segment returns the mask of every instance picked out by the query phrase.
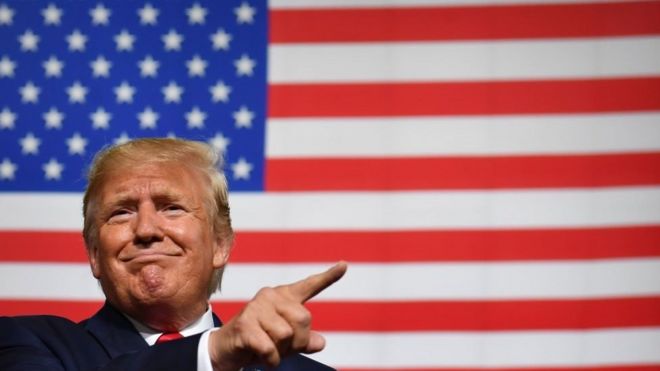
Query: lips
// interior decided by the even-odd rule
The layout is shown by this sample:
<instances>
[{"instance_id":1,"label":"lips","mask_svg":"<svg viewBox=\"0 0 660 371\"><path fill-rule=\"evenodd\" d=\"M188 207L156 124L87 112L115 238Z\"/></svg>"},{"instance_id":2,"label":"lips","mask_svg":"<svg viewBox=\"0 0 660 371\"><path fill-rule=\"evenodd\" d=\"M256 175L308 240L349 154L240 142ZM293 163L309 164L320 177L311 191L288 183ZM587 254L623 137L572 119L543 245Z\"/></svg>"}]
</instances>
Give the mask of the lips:
<instances>
[{"instance_id":1,"label":"lips","mask_svg":"<svg viewBox=\"0 0 660 371\"><path fill-rule=\"evenodd\" d=\"M119 255L119 259L123 262L137 262L152 261L165 258L180 256L181 254L177 252L176 253L172 252L156 251L149 251L145 250L134 253L128 254L124 256Z\"/></svg>"}]
</instances>

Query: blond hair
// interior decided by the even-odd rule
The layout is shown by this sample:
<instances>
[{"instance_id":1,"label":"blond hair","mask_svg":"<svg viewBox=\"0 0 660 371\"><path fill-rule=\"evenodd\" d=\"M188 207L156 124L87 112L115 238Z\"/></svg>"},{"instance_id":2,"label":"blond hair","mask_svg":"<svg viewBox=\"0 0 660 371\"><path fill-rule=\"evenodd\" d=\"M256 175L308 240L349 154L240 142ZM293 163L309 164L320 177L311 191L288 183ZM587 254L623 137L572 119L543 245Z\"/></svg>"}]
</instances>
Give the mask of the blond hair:
<instances>
[{"instance_id":1,"label":"blond hair","mask_svg":"<svg viewBox=\"0 0 660 371\"><path fill-rule=\"evenodd\" d=\"M130 141L126 143L106 148L97 153L88 172L88 184L84 194L83 203L83 216L84 220L83 237L88 250L96 246L98 238L98 231L94 222L95 205L95 198L106 180L106 175L122 169L136 165L166 163L178 163L197 168L208 181L210 191L205 200L206 209L214 231L229 249L233 242L233 233L229 209L227 180L222 170L222 157L218 154L208 145L202 142L167 138L143 138ZM209 295L219 289L224 267L215 271L209 289Z\"/></svg>"}]
</instances>

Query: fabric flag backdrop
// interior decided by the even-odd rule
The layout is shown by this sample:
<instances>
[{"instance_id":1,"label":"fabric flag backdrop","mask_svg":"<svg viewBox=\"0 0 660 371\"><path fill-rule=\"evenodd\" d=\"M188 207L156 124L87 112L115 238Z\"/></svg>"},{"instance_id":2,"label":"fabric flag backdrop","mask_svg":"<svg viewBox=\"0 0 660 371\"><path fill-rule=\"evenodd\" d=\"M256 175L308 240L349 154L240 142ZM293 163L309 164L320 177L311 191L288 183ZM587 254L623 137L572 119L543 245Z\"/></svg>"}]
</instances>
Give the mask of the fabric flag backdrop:
<instances>
[{"instance_id":1,"label":"fabric flag backdrop","mask_svg":"<svg viewBox=\"0 0 660 371\"><path fill-rule=\"evenodd\" d=\"M416 0L139 1L0 1L0 314L53 313L79 320L93 313L104 299L87 266L81 237L80 203L84 170L94 152L106 144L143 136L175 136L206 140L226 155L237 241L222 293L214 298L214 309L227 319L262 286L297 280L342 258L352 262L347 276L308 305L315 314L314 326L328 335L328 347L315 358L345 370L409 369L458 370L493 368L508 370L660 370L660 2Z\"/></svg>"}]
</instances>

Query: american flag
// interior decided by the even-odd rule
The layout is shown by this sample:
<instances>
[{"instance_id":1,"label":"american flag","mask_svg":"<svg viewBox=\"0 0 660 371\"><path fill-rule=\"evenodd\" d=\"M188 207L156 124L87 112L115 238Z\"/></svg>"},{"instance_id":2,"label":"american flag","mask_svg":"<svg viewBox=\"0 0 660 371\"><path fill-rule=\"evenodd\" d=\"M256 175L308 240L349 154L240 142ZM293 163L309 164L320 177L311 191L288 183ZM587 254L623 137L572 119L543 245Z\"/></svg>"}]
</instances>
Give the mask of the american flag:
<instances>
[{"instance_id":1,"label":"american flag","mask_svg":"<svg viewBox=\"0 0 660 371\"><path fill-rule=\"evenodd\" d=\"M104 299L89 271L80 234L80 208L84 169L94 152L105 145L141 136L177 136L207 141L225 154L237 240L221 293L214 297L214 310L227 319L262 286L295 281L342 258L352 263L348 275L309 304L316 328L327 335L328 348L314 358L344 370L660 370L660 1L313 0L133 1L0 1L0 314L53 313L79 320L92 314Z\"/></svg>"}]
</instances>

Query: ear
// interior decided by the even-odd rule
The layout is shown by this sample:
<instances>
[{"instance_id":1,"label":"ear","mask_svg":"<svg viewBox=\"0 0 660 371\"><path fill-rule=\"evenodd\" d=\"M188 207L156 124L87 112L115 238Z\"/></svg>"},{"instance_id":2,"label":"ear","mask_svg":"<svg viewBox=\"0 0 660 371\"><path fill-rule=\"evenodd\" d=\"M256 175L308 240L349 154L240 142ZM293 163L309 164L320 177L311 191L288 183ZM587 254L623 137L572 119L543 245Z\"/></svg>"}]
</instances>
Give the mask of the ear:
<instances>
[{"instance_id":1,"label":"ear","mask_svg":"<svg viewBox=\"0 0 660 371\"><path fill-rule=\"evenodd\" d=\"M214 243L213 261L213 265L214 269L222 268L228 261L232 248L232 244L224 238L217 233Z\"/></svg>"},{"instance_id":2,"label":"ear","mask_svg":"<svg viewBox=\"0 0 660 371\"><path fill-rule=\"evenodd\" d=\"M99 249L95 247L91 247L87 249L88 257L88 258L93 275L96 279L99 279L101 275L101 270L100 270L98 254Z\"/></svg>"}]
</instances>

